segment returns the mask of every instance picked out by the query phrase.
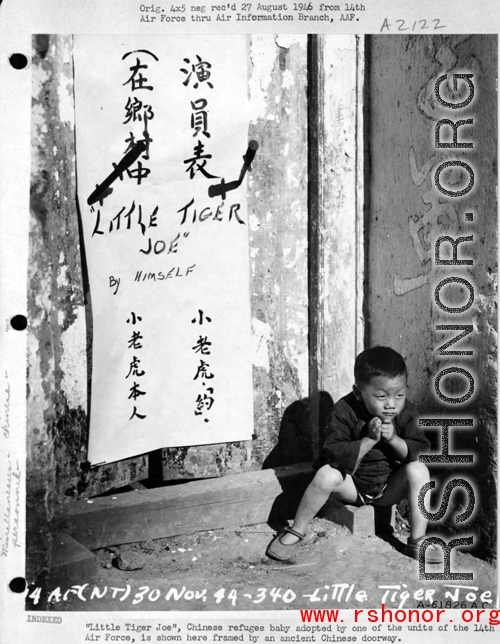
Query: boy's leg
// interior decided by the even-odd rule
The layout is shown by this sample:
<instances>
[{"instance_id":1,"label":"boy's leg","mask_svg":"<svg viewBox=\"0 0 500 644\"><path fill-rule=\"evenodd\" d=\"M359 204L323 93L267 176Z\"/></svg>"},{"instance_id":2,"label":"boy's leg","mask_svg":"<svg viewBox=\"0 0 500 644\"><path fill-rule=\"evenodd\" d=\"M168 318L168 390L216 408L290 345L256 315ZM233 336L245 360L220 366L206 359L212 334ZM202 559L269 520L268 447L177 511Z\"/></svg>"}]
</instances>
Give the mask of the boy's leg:
<instances>
[{"instance_id":1,"label":"boy's leg","mask_svg":"<svg viewBox=\"0 0 500 644\"><path fill-rule=\"evenodd\" d=\"M302 498L291 529L305 535L308 526L311 521L326 502L332 492L336 494L339 499L347 503L354 503L357 498L357 492L352 478L349 474L344 478L342 474L336 469L327 464L320 468L317 472L314 478L306 490ZM283 544L292 544L298 541L298 537L290 533L286 533L280 538Z\"/></svg>"},{"instance_id":2,"label":"boy's leg","mask_svg":"<svg viewBox=\"0 0 500 644\"><path fill-rule=\"evenodd\" d=\"M430 479L428 468L422 463L414 461L400 467L392 473L388 480L386 489L381 497L373 502L373 505L386 506L392 505L398 502L404 498L408 499L410 515L410 539L416 539L426 534L427 521L420 511L418 504L418 495L420 490Z\"/></svg>"}]
</instances>

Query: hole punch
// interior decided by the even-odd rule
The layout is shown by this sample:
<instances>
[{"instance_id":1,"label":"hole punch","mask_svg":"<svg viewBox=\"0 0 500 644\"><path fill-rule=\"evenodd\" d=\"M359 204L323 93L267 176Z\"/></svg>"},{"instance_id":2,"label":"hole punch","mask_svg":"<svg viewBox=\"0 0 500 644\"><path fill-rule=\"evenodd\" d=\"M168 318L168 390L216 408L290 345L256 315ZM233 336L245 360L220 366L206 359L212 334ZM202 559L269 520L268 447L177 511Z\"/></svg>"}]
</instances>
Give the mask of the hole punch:
<instances>
[{"instance_id":1,"label":"hole punch","mask_svg":"<svg viewBox=\"0 0 500 644\"><path fill-rule=\"evenodd\" d=\"M21 577L17 577L13 579L12 579L9 585L10 590L15 593L24 593L26 589L27 586L25 578Z\"/></svg>"},{"instance_id":2,"label":"hole punch","mask_svg":"<svg viewBox=\"0 0 500 644\"><path fill-rule=\"evenodd\" d=\"M11 65L14 69L21 70L26 68L28 64L28 58L24 54L18 53L14 53L9 57L9 61Z\"/></svg>"},{"instance_id":3,"label":"hole punch","mask_svg":"<svg viewBox=\"0 0 500 644\"><path fill-rule=\"evenodd\" d=\"M22 331L26 329L28 324L27 319L24 315L16 315L11 319L10 323L13 329L20 331Z\"/></svg>"}]
</instances>

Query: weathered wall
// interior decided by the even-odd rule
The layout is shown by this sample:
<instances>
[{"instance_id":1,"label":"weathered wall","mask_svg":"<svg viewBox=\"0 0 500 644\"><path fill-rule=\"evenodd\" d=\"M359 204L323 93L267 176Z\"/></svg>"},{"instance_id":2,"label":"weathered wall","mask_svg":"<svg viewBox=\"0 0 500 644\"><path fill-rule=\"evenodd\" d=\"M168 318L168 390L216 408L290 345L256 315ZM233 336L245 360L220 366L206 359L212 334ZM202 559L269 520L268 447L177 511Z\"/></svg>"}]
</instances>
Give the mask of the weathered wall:
<instances>
[{"instance_id":1,"label":"weathered wall","mask_svg":"<svg viewBox=\"0 0 500 644\"><path fill-rule=\"evenodd\" d=\"M147 476L145 456L91 471L87 465L87 402L90 337L87 326L91 313L89 294L84 289L84 271L75 198L76 190L74 133L72 41L70 37L40 36L35 39L32 66L33 90L32 125L32 171L28 299L29 332L28 337L28 419L27 427L28 453L27 507L28 527L35 526L36 539L47 540L43 527L50 518L52 501L84 495L90 496ZM36 541L31 540L28 548L38 552Z\"/></svg>"},{"instance_id":2,"label":"weathered wall","mask_svg":"<svg viewBox=\"0 0 500 644\"><path fill-rule=\"evenodd\" d=\"M495 196L497 123L496 72L497 50L495 38L480 36L453 36L431 37L370 37L370 103L370 169L368 233L366 241L368 252L367 324L370 344L389 344L406 356L409 369L411 399L418 403L422 415L442 417L472 417L476 419L473 430L451 430L454 449L476 454L473 467L442 467L433 469L433 478L449 479L461 472L469 477L477 492L477 510L473 522L461 530L475 533L481 555L493 556L496 540L496 462L497 440L496 417L496 266L497 204ZM439 75L456 71L473 73L478 96L471 105L461 110L443 109L434 98L434 84ZM434 185L433 174L437 165L446 159L462 159L475 167L476 183L474 189L464 198L445 197ZM452 405L441 402L433 391L434 377L443 369L453 365L467 369L475 376L475 395L463 404ZM452 275L470 280L475 287L475 300L472 308L462 314L446 314L433 301L434 288L441 280ZM473 150L437 150L434 146L434 125L441 118L458 119L471 118L475 121L472 129L461 128L459 140L475 142ZM462 244L459 257L474 259L473 267L434 266L434 242L441 234L455 237L474 234L474 243ZM436 331L437 324L474 324L473 334L452 349L473 350L473 356L436 356L436 348L458 333ZM454 397L466 391L464 378L442 380L442 391ZM456 288L442 294L464 304L469 294ZM474 222L465 221L464 212L474 212ZM428 431L435 445L439 431ZM452 176L447 181L460 185L458 176ZM450 251L443 246L442 256Z\"/></svg>"},{"instance_id":3,"label":"weathered wall","mask_svg":"<svg viewBox=\"0 0 500 644\"><path fill-rule=\"evenodd\" d=\"M351 36L326 36L321 39L319 166L320 172L320 205L318 214L320 221L320 237L318 248L320 290L317 311L319 317L318 332L320 346L318 354L320 388L330 393L335 401L349 392L352 386L355 356L364 349L363 292L363 144L364 38Z\"/></svg>"}]
</instances>

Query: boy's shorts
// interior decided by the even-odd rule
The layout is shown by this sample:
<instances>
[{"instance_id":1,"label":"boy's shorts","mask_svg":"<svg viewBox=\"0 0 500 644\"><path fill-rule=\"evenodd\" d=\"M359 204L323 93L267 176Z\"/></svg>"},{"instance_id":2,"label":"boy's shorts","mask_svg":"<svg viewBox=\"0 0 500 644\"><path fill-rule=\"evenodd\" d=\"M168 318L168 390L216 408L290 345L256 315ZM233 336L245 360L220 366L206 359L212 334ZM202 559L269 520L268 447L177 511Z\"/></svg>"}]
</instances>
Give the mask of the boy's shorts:
<instances>
[{"instance_id":1,"label":"boy's shorts","mask_svg":"<svg viewBox=\"0 0 500 644\"><path fill-rule=\"evenodd\" d=\"M356 488L357 496L356 505L368 505L372 503L383 495L387 487L386 483L376 495L372 495L359 491L355 483L354 484Z\"/></svg>"},{"instance_id":2,"label":"boy's shorts","mask_svg":"<svg viewBox=\"0 0 500 644\"><path fill-rule=\"evenodd\" d=\"M351 475L357 494L357 498L353 505L358 506L368 505L372 503L383 495L387 487L387 483L383 484L382 488L374 495L363 492L359 490L353 475ZM335 469L329 462L327 456L320 456L317 460L313 462L313 468L317 471L323 466L327 464L331 467ZM345 474L343 474L344 480L345 478Z\"/></svg>"}]
</instances>

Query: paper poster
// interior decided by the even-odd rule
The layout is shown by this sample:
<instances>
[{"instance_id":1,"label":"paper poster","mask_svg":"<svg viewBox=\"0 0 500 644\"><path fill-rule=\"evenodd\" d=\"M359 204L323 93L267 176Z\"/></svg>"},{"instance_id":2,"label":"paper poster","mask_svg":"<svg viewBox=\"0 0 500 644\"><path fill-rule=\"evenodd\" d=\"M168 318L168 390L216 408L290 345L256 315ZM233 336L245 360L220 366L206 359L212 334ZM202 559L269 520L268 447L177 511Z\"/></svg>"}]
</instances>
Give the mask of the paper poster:
<instances>
[{"instance_id":1,"label":"paper poster","mask_svg":"<svg viewBox=\"0 0 500 644\"><path fill-rule=\"evenodd\" d=\"M233 191L224 186L238 178L248 146L245 37L235 36L225 40L222 48L214 38L184 37L77 36L75 40L75 94L78 191L90 285L93 323L93 358L89 456L91 463L109 462L164 447L236 441L252 437L252 383L250 353L250 313L246 182ZM107 189L97 188L119 163L139 149L134 160Z\"/></svg>"}]
</instances>

